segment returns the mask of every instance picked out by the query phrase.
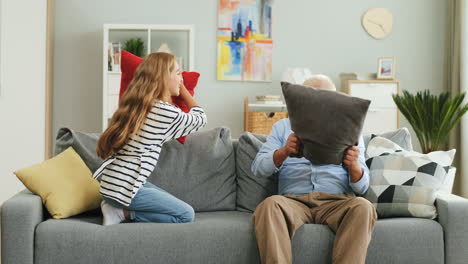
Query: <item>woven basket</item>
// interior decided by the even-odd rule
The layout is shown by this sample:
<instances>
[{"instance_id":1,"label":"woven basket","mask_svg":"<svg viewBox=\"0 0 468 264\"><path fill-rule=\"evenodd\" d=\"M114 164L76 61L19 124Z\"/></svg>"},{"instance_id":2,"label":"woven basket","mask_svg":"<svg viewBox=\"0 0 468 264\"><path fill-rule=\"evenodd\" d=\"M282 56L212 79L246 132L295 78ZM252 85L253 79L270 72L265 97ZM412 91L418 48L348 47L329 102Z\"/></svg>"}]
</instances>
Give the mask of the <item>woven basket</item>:
<instances>
[{"instance_id":1,"label":"woven basket","mask_svg":"<svg viewBox=\"0 0 468 264\"><path fill-rule=\"evenodd\" d=\"M281 119L289 117L288 116L287 112L248 112L247 131L252 133L259 134L268 135L271 131L273 124Z\"/></svg>"}]
</instances>

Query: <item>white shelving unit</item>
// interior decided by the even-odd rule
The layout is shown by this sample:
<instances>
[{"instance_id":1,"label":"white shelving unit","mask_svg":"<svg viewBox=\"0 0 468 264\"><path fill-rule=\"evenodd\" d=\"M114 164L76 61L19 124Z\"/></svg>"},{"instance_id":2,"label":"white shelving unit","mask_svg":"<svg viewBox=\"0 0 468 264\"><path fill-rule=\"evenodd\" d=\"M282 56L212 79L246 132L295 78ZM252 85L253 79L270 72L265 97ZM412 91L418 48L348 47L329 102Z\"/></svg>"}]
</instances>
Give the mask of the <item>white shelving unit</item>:
<instances>
[{"instance_id":1,"label":"white shelving unit","mask_svg":"<svg viewBox=\"0 0 468 264\"><path fill-rule=\"evenodd\" d=\"M176 57L182 58L183 65L181 66L184 71L194 71L194 25L176 25L154 24L104 24L103 29L103 56L102 60L103 72L103 85L102 89L103 95L102 118L102 128L103 132L107 128L109 120L117 108L120 86L121 72L108 72L108 43L120 42L123 45L125 41L131 38L139 37L144 41L146 54L156 52L163 43L167 44Z\"/></svg>"}]
</instances>

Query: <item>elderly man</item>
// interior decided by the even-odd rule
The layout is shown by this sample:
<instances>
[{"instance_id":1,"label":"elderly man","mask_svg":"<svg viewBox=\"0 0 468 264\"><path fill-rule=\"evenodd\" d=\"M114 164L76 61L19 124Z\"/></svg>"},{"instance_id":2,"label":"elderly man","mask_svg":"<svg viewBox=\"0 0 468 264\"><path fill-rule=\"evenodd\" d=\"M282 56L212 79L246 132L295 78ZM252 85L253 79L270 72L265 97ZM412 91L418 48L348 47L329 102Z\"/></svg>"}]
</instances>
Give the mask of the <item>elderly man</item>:
<instances>
[{"instance_id":1,"label":"elderly man","mask_svg":"<svg viewBox=\"0 0 468 264\"><path fill-rule=\"evenodd\" d=\"M252 171L256 176L265 177L277 173L279 195L274 195L266 199L256 208L253 218L258 245L260 252L262 263L292 263L291 240L296 230L305 223L326 224L335 232L336 236L334 243L332 259L333 263L364 263L372 233L377 217L376 211L370 202L355 195L363 195L369 187L369 174L364 157L364 144L361 136L358 146L350 146L346 151L341 165L325 164L313 164L305 158L294 158L289 155L299 153L300 140L292 131L289 119L282 119L274 125L272 131L258 153L252 165ZM315 75L305 81L304 85L336 91L334 84L326 75Z\"/></svg>"}]
</instances>

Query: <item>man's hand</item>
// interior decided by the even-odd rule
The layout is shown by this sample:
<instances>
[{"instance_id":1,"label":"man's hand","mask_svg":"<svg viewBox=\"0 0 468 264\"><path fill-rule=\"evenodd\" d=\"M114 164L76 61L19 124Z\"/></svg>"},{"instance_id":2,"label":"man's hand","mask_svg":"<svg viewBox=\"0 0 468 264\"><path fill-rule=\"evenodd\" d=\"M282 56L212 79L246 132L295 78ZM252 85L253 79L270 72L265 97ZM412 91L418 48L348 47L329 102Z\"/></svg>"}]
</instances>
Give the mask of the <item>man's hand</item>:
<instances>
[{"instance_id":1,"label":"man's hand","mask_svg":"<svg viewBox=\"0 0 468 264\"><path fill-rule=\"evenodd\" d=\"M359 154L360 152L358 147L354 146L350 146L345 152L343 160L343 162L348 168L349 175L351 179L352 182L356 182L359 181L363 174L363 171L359 162Z\"/></svg>"},{"instance_id":2,"label":"man's hand","mask_svg":"<svg viewBox=\"0 0 468 264\"><path fill-rule=\"evenodd\" d=\"M300 139L299 139L295 133L293 133L288 136L288 138L286 144L283 148L285 148L286 153L289 157L290 154L296 154L300 151L299 150L301 143Z\"/></svg>"},{"instance_id":3,"label":"man's hand","mask_svg":"<svg viewBox=\"0 0 468 264\"><path fill-rule=\"evenodd\" d=\"M293 133L288 136L288 138L286 144L275 152L273 156L273 159L276 167L278 167L283 163L285 159L289 157L290 154L297 154L299 151L300 145L302 144L300 140L297 136L297 135Z\"/></svg>"}]
</instances>

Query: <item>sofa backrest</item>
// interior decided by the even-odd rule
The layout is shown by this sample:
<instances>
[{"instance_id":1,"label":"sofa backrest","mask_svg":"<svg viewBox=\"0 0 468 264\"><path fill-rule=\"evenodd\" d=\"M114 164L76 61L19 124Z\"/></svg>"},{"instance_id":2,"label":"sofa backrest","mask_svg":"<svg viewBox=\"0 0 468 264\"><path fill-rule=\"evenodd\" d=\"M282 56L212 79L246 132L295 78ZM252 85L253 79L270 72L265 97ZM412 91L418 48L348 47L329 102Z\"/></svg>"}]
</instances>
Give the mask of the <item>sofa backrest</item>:
<instances>
[{"instance_id":1,"label":"sofa backrest","mask_svg":"<svg viewBox=\"0 0 468 264\"><path fill-rule=\"evenodd\" d=\"M262 144L266 141L266 136L245 132L237 139L231 139L230 129L224 127L220 127L205 131L194 133L188 136L184 146L175 140L164 144L157 167L148 180L191 205L199 212L204 211L235 210L253 212L258 204L270 195L277 194L277 174L269 177L257 177L252 174L251 167L253 161ZM97 157L95 153L97 141L100 134L96 133L81 133L68 128L63 128L59 130L56 143L55 155L64 150L71 145L81 157L93 173L103 161ZM395 130L379 135L390 139L408 150L412 150L411 137L407 128ZM365 135L364 139L366 144L371 137Z\"/></svg>"},{"instance_id":2,"label":"sofa backrest","mask_svg":"<svg viewBox=\"0 0 468 264\"><path fill-rule=\"evenodd\" d=\"M266 140L266 136L244 132L239 138L235 149L236 157L237 191L237 196L236 200L237 204L237 210L251 212L255 211L256 206L267 197L272 195L277 194L277 175L272 175L269 177L256 177L251 171L251 165L262 145ZM378 135L389 139L398 144L403 148L408 150L412 150L411 136L407 128L403 127L394 131L391 131ZM372 135L364 136L365 147L367 148L367 145Z\"/></svg>"},{"instance_id":3,"label":"sofa backrest","mask_svg":"<svg viewBox=\"0 0 468 264\"><path fill-rule=\"evenodd\" d=\"M208 211L235 210L236 206L236 188L235 155L230 130L224 127L221 127L188 135L184 144L174 140L165 143L162 148L158 163L156 168L148 179L152 183L191 205L197 212Z\"/></svg>"},{"instance_id":4,"label":"sofa backrest","mask_svg":"<svg viewBox=\"0 0 468 264\"><path fill-rule=\"evenodd\" d=\"M158 164L148 180L178 198L188 203L198 212L205 211L236 210L236 188L235 155L230 130L224 127L220 127L205 131L189 134L184 145L175 140L165 143L162 148ZM56 142L55 155L72 146L93 173L103 161L96 154L96 146L100 133L81 133L68 128L61 128L58 133Z\"/></svg>"},{"instance_id":5,"label":"sofa backrest","mask_svg":"<svg viewBox=\"0 0 468 264\"><path fill-rule=\"evenodd\" d=\"M272 175L269 177L258 177L254 175L251 170L252 163L261 147L266 140L266 136L244 132L238 139L236 151L236 163L237 185L237 195L236 199L237 207L239 211L253 212L259 203L269 196L277 194L277 175Z\"/></svg>"}]
</instances>

